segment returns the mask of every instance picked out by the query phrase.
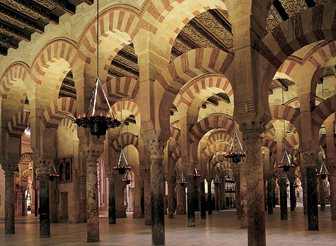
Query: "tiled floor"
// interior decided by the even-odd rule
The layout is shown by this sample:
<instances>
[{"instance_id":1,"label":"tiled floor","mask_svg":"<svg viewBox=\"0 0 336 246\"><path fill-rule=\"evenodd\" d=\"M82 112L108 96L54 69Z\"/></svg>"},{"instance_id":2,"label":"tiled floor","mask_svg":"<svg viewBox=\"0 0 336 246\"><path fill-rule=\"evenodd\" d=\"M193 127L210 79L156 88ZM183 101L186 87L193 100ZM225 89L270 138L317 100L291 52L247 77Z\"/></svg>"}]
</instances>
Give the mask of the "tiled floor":
<instances>
[{"instance_id":1,"label":"tiled floor","mask_svg":"<svg viewBox=\"0 0 336 246\"><path fill-rule=\"evenodd\" d=\"M11 245L30 246L46 245L50 246L57 245L117 245L121 246L126 245L151 245L151 227L144 226L144 220L128 218L118 220L116 225L108 225L107 218L100 218L101 242L86 244L86 224L52 224L51 228L52 236L50 239L39 239L39 225L37 220L32 216L23 218L17 218L16 229L16 235L4 235L4 223L0 221L0 245L11 246ZM240 224L235 215L235 211L222 211L220 212L214 212L213 216L208 216L206 220L201 220L198 213L196 218L197 226L193 228L186 227L186 220L185 216L176 216L175 219L166 219L166 245L176 246L217 245L227 245L234 246L247 245L247 230L240 229ZM336 245L336 222L330 221L330 208L327 206L327 212L319 213L320 227L320 231L306 231L306 219L303 214L302 208L298 208L294 213L289 212L288 221L280 221L279 208L275 208L275 214L271 216L266 215L266 223L267 245L275 246L332 245Z\"/></svg>"}]
</instances>

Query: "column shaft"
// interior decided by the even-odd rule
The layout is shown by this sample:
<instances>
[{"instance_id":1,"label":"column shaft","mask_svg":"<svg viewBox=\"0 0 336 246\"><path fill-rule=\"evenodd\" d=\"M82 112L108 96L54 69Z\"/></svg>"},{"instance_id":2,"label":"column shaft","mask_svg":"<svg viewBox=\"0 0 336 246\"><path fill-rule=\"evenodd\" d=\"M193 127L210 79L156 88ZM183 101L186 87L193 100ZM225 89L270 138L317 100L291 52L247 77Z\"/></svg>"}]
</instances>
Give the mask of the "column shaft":
<instances>
[{"instance_id":1,"label":"column shaft","mask_svg":"<svg viewBox=\"0 0 336 246\"><path fill-rule=\"evenodd\" d=\"M282 177L279 179L280 191L280 204L281 216L281 220L287 220L288 218L287 200L287 187L286 183L287 181L286 177Z\"/></svg>"},{"instance_id":2,"label":"column shaft","mask_svg":"<svg viewBox=\"0 0 336 246\"><path fill-rule=\"evenodd\" d=\"M295 185L292 181L290 184L290 209L291 211L295 211L296 203L295 187Z\"/></svg>"},{"instance_id":3,"label":"column shaft","mask_svg":"<svg viewBox=\"0 0 336 246\"><path fill-rule=\"evenodd\" d=\"M188 216L188 227L194 227L195 225L195 183L194 176L190 175L191 176L187 176L187 198L188 204L187 208Z\"/></svg>"},{"instance_id":4,"label":"column shaft","mask_svg":"<svg viewBox=\"0 0 336 246\"><path fill-rule=\"evenodd\" d=\"M171 177L171 179L168 183L168 218L174 218L174 202L175 194L174 190L175 186L175 178L173 177Z\"/></svg>"},{"instance_id":5,"label":"column shaft","mask_svg":"<svg viewBox=\"0 0 336 246\"><path fill-rule=\"evenodd\" d=\"M5 234L15 234L15 208L14 179L14 172L12 171L6 171L5 174Z\"/></svg>"},{"instance_id":6,"label":"column shaft","mask_svg":"<svg viewBox=\"0 0 336 246\"><path fill-rule=\"evenodd\" d=\"M152 245L165 245L165 237L164 214L164 173L162 159L160 158L150 160L152 161L150 173L151 175L150 179L151 187L151 199L152 209L151 213L152 217Z\"/></svg>"},{"instance_id":7,"label":"column shaft","mask_svg":"<svg viewBox=\"0 0 336 246\"><path fill-rule=\"evenodd\" d=\"M98 198L98 191L97 168L97 163L95 159L91 158L87 160L87 181L86 186L87 218L87 242L96 242L100 241L99 228L99 221Z\"/></svg>"},{"instance_id":8,"label":"column shaft","mask_svg":"<svg viewBox=\"0 0 336 246\"><path fill-rule=\"evenodd\" d=\"M273 204L274 196L273 198L274 193L274 189L273 182L272 178L269 178L267 182L267 210L269 215L272 215L273 213Z\"/></svg>"},{"instance_id":9,"label":"column shaft","mask_svg":"<svg viewBox=\"0 0 336 246\"><path fill-rule=\"evenodd\" d=\"M325 180L324 180L320 178L319 179L319 189L320 187L319 191L320 203L320 207L321 211L325 211L326 202L325 185Z\"/></svg>"},{"instance_id":10,"label":"column shaft","mask_svg":"<svg viewBox=\"0 0 336 246\"><path fill-rule=\"evenodd\" d=\"M79 221L81 223L85 223L86 221L86 175L80 175L79 178L79 208L80 212Z\"/></svg>"},{"instance_id":11,"label":"column shaft","mask_svg":"<svg viewBox=\"0 0 336 246\"><path fill-rule=\"evenodd\" d=\"M149 175L146 175L144 178L144 211L145 221L145 225L150 225L152 224L151 213L151 184Z\"/></svg>"},{"instance_id":12,"label":"column shaft","mask_svg":"<svg viewBox=\"0 0 336 246\"><path fill-rule=\"evenodd\" d=\"M212 213L212 195L211 191L212 179L207 179L208 187L208 194L207 201L208 215L211 215Z\"/></svg>"},{"instance_id":13,"label":"column shaft","mask_svg":"<svg viewBox=\"0 0 336 246\"><path fill-rule=\"evenodd\" d=\"M201 204L201 219L206 219L206 204L205 189L205 185L203 180L200 184L200 188Z\"/></svg>"},{"instance_id":14,"label":"column shaft","mask_svg":"<svg viewBox=\"0 0 336 246\"><path fill-rule=\"evenodd\" d=\"M247 177L248 173L247 164L244 162L240 163L241 167L240 168L240 212L241 224L241 228L243 229L247 228L248 225L247 220L248 220L247 213Z\"/></svg>"},{"instance_id":15,"label":"column shaft","mask_svg":"<svg viewBox=\"0 0 336 246\"><path fill-rule=\"evenodd\" d=\"M49 175L46 168L43 169L46 169L42 171L40 167L40 206L39 210L40 216L40 237L43 238L50 237L50 223L49 204Z\"/></svg>"},{"instance_id":16,"label":"column shaft","mask_svg":"<svg viewBox=\"0 0 336 246\"><path fill-rule=\"evenodd\" d=\"M316 168L314 167L307 167L307 193L308 223L308 230L317 230L319 229L318 222L318 208L317 189Z\"/></svg>"},{"instance_id":17,"label":"column shaft","mask_svg":"<svg viewBox=\"0 0 336 246\"><path fill-rule=\"evenodd\" d=\"M109 218L109 224L116 224L116 214L115 197L115 185L110 179L109 181L109 208L108 212Z\"/></svg>"},{"instance_id":18,"label":"column shaft","mask_svg":"<svg viewBox=\"0 0 336 246\"><path fill-rule=\"evenodd\" d=\"M332 220L336 220L336 168L329 168L329 173L328 177L330 184L330 195L331 213L331 218Z\"/></svg>"}]
</instances>

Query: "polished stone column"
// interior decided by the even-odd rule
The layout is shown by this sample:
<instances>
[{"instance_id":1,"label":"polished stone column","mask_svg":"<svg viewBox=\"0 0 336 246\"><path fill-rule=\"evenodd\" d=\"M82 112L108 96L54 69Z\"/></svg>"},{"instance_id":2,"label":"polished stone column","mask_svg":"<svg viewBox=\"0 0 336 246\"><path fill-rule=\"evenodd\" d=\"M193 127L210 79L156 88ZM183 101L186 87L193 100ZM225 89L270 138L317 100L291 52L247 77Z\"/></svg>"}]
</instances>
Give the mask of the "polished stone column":
<instances>
[{"instance_id":1,"label":"polished stone column","mask_svg":"<svg viewBox=\"0 0 336 246\"><path fill-rule=\"evenodd\" d=\"M261 148L262 140L260 136L261 132L261 129L252 128L250 129L243 129L244 143L245 148L247 157L246 158L246 163L248 171L247 176L247 204L248 226L248 246L262 246L266 245L265 224L264 197L263 163L262 159Z\"/></svg>"},{"instance_id":2,"label":"polished stone column","mask_svg":"<svg viewBox=\"0 0 336 246\"><path fill-rule=\"evenodd\" d=\"M212 198L211 187L212 179L210 178L207 179L208 187L208 192L207 203L208 211L208 215L211 215L212 213Z\"/></svg>"},{"instance_id":3,"label":"polished stone column","mask_svg":"<svg viewBox=\"0 0 336 246\"><path fill-rule=\"evenodd\" d=\"M86 221L86 175L80 175L79 178L79 211L80 209L79 218L79 222L81 223L85 223Z\"/></svg>"},{"instance_id":4,"label":"polished stone column","mask_svg":"<svg viewBox=\"0 0 336 246\"><path fill-rule=\"evenodd\" d=\"M274 196L273 198L274 192L274 182L272 177L269 177L267 181L267 211L269 215L272 215L273 213L273 206Z\"/></svg>"},{"instance_id":5,"label":"polished stone column","mask_svg":"<svg viewBox=\"0 0 336 246\"><path fill-rule=\"evenodd\" d=\"M236 215L239 220L241 219L241 213L240 196L240 178L239 169L238 169L236 174L234 170L235 189L235 203L236 211Z\"/></svg>"},{"instance_id":6,"label":"polished stone column","mask_svg":"<svg viewBox=\"0 0 336 246\"><path fill-rule=\"evenodd\" d=\"M280 194L280 208L281 214L280 212L281 218L281 220L287 220L288 218L287 200L287 183L286 185L287 180L285 176L283 176L279 178ZM283 175L285 175L284 173Z\"/></svg>"},{"instance_id":7,"label":"polished stone column","mask_svg":"<svg viewBox=\"0 0 336 246\"><path fill-rule=\"evenodd\" d=\"M321 211L325 211L326 203L326 195L325 191L326 189L326 185L325 180L324 180L320 178L319 179L319 191L320 209Z\"/></svg>"},{"instance_id":8,"label":"polished stone column","mask_svg":"<svg viewBox=\"0 0 336 246\"><path fill-rule=\"evenodd\" d=\"M187 200L188 204L187 208L188 222L188 227L194 227L195 225L195 181L194 176L190 175L189 174L186 178L187 182Z\"/></svg>"},{"instance_id":9,"label":"polished stone column","mask_svg":"<svg viewBox=\"0 0 336 246\"><path fill-rule=\"evenodd\" d=\"M219 211L220 201L220 185L221 184L215 183L215 210L218 211Z\"/></svg>"},{"instance_id":10,"label":"polished stone column","mask_svg":"<svg viewBox=\"0 0 336 246\"><path fill-rule=\"evenodd\" d=\"M126 211L124 203L125 197L124 197L126 185L126 183L121 180L121 175L117 175L115 181L114 180L115 186L115 195L116 213L116 217L119 218L126 218Z\"/></svg>"},{"instance_id":11,"label":"polished stone column","mask_svg":"<svg viewBox=\"0 0 336 246\"><path fill-rule=\"evenodd\" d=\"M165 245L165 236L164 213L164 197L165 193L164 184L164 175L163 158L163 154L164 142L156 139L152 139L152 141L148 142L149 146L150 156L150 161L151 165L150 170L151 195L151 205L152 227L152 245Z\"/></svg>"},{"instance_id":12,"label":"polished stone column","mask_svg":"<svg viewBox=\"0 0 336 246\"><path fill-rule=\"evenodd\" d=\"M185 185L179 184L177 186L177 209L176 214L182 215L186 214L186 198Z\"/></svg>"},{"instance_id":13,"label":"polished stone column","mask_svg":"<svg viewBox=\"0 0 336 246\"><path fill-rule=\"evenodd\" d=\"M330 196L331 214L331 218L333 221L336 220L336 167L330 165L329 167L328 165L329 176L328 174L328 179L330 183Z\"/></svg>"},{"instance_id":14,"label":"polished stone column","mask_svg":"<svg viewBox=\"0 0 336 246\"><path fill-rule=\"evenodd\" d=\"M57 189L57 179L55 178L51 181L50 182L50 187L49 192L50 190L50 197L49 195L50 201L50 222L52 223L56 223L58 219L57 212L57 206L56 199L57 193L56 195Z\"/></svg>"},{"instance_id":15,"label":"polished stone column","mask_svg":"<svg viewBox=\"0 0 336 246\"><path fill-rule=\"evenodd\" d=\"M15 234L15 203L14 184L14 172L12 169L8 168L9 169L5 171L5 234Z\"/></svg>"},{"instance_id":16,"label":"polished stone column","mask_svg":"<svg viewBox=\"0 0 336 246\"><path fill-rule=\"evenodd\" d=\"M206 219L206 204L205 187L204 181L202 178L202 181L200 183L200 191L201 207L200 211L201 213L201 219Z\"/></svg>"},{"instance_id":17,"label":"polished stone column","mask_svg":"<svg viewBox=\"0 0 336 246\"><path fill-rule=\"evenodd\" d=\"M140 176L135 176L135 180L134 195L133 213L133 218L142 218L143 216L141 208L141 191L142 181Z\"/></svg>"},{"instance_id":18,"label":"polished stone column","mask_svg":"<svg viewBox=\"0 0 336 246\"><path fill-rule=\"evenodd\" d=\"M171 176L169 181L168 182L168 218L174 218L174 206L175 190L174 192L175 186L175 176Z\"/></svg>"},{"instance_id":19,"label":"polished stone column","mask_svg":"<svg viewBox=\"0 0 336 246\"><path fill-rule=\"evenodd\" d=\"M317 188L316 167L308 167L306 168L307 176L306 174L307 182L307 193L308 223L308 230L317 230L319 229L318 222L318 209Z\"/></svg>"},{"instance_id":20,"label":"polished stone column","mask_svg":"<svg viewBox=\"0 0 336 246\"><path fill-rule=\"evenodd\" d=\"M87 205L86 203L87 215L87 242L96 242L100 241L99 228L99 220L98 197L98 190L97 167L97 160L100 156L100 152L93 150L87 150L86 153L87 180L86 185L86 199Z\"/></svg>"},{"instance_id":21,"label":"polished stone column","mask_svg":"<svg viewBox=\"0 0 336 246\"><path fill-rule=\"evenodd\" d=\"M144 178L144 211L145 221L145 225L150 225L152 224L151 211L151 190L150 175L149 170L145 173Z\"/></svg>"},{"instance_id":22,"label":"polished stone column","mask_svg":"<svg viewBox=\"0 0 336 246\"><path fill-rule=\"evenodd\" d=\"M243 229L247 228L248 225L247 220L248 222L247 209L247 198L247 178L248 172L247 165L246 161L244 161L239 164L240 166L240 210L241 228Z\"/></svg>"},{"instance_id":23,"label":"polished stone column","mask_svg":"<svg viewBox=\"0 0 336 246\"><path fill-rule=\"evenodd\" d=\"M45 238L50 237L50 223L49 202L49 172L48 172L51 161L46 161L42 160L44 161L40 161L39 169L40 189L40 205L39 209L40 219L40 238Z\"/></svg>"},{"instance_id":24,"label":"polished stone column","mask_svg":"<svg viewBox=\"0 0 336 246\"><path fill-rule=\"evenodd\" d=\"M109 207L108 212L109 220L109 224L116 224L116 212L115 195L115 186L114 182L110 179L109 180Z\"/></svg>"},{"instance_id":25,"label":"polished stone column","mask_svg":"<svg viewBox=\"0 0 336 246\"><path fill-rule=\"evenodd\" d=\"M290 184L290 209L291 211L295 211L296 203L295 185L294 181L293 183L292 181Z\"/></svg>"},{"instance_id":26,"label":"polished stone column","mask_svg":"<svg viewBox=\"0 0 336 246\"><path fill-rule=\"evenodd\" d=\"M306 170L302 170L301 173L301 183L303 195L303 200L304 214L307 214L308 212L307 195L307 175Z\"/></svg>"}]
</instances>

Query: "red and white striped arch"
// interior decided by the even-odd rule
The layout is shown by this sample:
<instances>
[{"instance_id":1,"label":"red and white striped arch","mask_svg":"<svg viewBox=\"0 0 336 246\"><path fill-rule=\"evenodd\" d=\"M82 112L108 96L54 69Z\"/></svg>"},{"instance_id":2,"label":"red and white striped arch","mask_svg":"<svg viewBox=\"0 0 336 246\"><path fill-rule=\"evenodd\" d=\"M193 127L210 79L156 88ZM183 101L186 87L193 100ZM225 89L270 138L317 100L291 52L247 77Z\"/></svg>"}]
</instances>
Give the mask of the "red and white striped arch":
<instances>
[{"instance_id":1,"label":"red and white striped arch","mask_svg":"<svg viewBox=\"0 0 336 246\"><path fill-rule=\"evenodd\" d=\"M68 97L62 97L57 100L49 104L49 105L45 110L42 116L42 121L46 127L51 128L57 128L61 120L65 118L71 113L74 117L76 114L77 108L75 99Z\"/></svg>"},{"instance_id":2,"label":"red and white striped arch","mask_svg":"<svg viewBox=\"0 0 336 246\"><path fill-rule=\"evenodd\" d=\"M124 99L120 100L111 106L111 109L114 115L116 115L122 111L128 111L136 117L140 117L140 113L138 105L132 100L130 99ZM125 118L121 120L123 120L126 118L122 117Z\"/></svg>"},{"instance_id":3,"label":"red and white striped arch","mask_svg":"<svg viewBox=\"0 0 336 246\"><path fill-rule=\"evenodd\" d=\"M274 105L271 107L272 119L276 120L277 119L281 119L286 120L290 122L296 126L298 126L299 122L298 121L300 114L300 113L299 109L296 109L290 106L284 105Z\"/></svg>"},{"instance_id":4,"label":"red and white striped arch","mask_svg":"<svg viewBox=\"0 0 336 246\"><path fill-rule=\"evenodd\" d=\"M177 143L181 135L181 130L175 127L171 126L170 129L171 135L171 139L172 137L175 141Z\"/></svg>"},{"instance_id":5,"label":"red and white striped arch","mask_svg":"<svg viewBox=\"0 0 336 246\"><path fill-rule=\"evenodd\" d=\"M223 142L230 143L232 140L232 136L225 131L225 130L221 130L210 134L210 135L207 141L207 145L212 145L219 142Z\"/></svg>"},{"instance_id":6,"label":"red and white striped arch","mask_svg":"<svg viewBox=\"0 0 336 246\"><path fill-rule=\"evenodd\" d=\"M218 89L224 92L229 96L232 103L233 103L233 90L231 84L227 78L222 74L213 74L209 75L206 75L196 79L187 87L185 89L180 91L176 96L175 101L174 99L174 104L178 109L180 106L180 104L184 104L189 107L195 98L197 98L202 91L207 90Z\"/></svg>"},{"instance_id":7,"label":"red and white striped arch","mask_svg":"<svg viewBox=\"0 0 336 246\"><path fill-rule=\"evenodd\" d=\"M53 63L60 59L62 59L68 63L69 69L74 66L79 57L77 50L77 44L73 41L65 38L61 38L52 41L45 46L39 53L33 62L31 71L32 77L37 84L41 84L44 76L48 67Z\"/></svg>"},{"instance_id":8,"label":"red and white striped arch","mask_svg":"<svg viewBox=\"0 0 336 246\"><path fill-rule=\"evenodd\" d=\"M207 159L211 157L218 152L223 152L221 153L229 152L231 147L230 145L223 143L218 143L211 145L207 146L207 148L206 149L202 151L201 156L203 159Z\"/></svg>"},{"instance_id":9,"label":"red and white striped arch","mask_svg":"<svg viewBox=\"0 0 336 246\"><path fill-rule=\"evenodd\" d=\"M135 99L136 96L139 90L139 81L136 79L125 77L115 77L117 78L113 78L109 81L104 84L104 89L108 97L113 100L119 99L122 97L129 97L127 98Z\"/></svg>"},{"instance_id":10,"label":"red and white striped arch","mask_svg":"<svg viewBox=\"0 0 336 246\"><path fill-rule=\"evenodd\" d=\"M18 80L25 82L28 77L30 77L30 69L28 65L22 62L15 62L8 67L4 73L0 81L0 97L6 99L10 90L14 85L15 87L15 81Z\"/></svg>"},{"instance_id":11,"label":"red and white striped arch","mask_svg":"<svg viewBox=\"0 0 336 246\"><path fill-rule=\"evenodd\" d=\"M21 138L22 135L24 131L29 125L29 120L30 112L29 112L22 110L23 111L19 112L11 118L11 119L8 123L7 130L10 136L12 137L16 137Z\"/></svg>"},{"instance_id":12,"label":"red and white striped arch","mask_svg":"<svg viewBox=\"0 0 336 246\"><path fill-rule=\"evenodd\" d=\"M134 145L136 148L138 145L138 136L128 132L127 132L120 134L117 138L112 141L112 146L113 150L117 152L121 151L121 148L125 147L129 145Z\"/></svg>"},{"instance_id":13,"label":"red and white striped arch","mask_svg":"<svg viewBox=\"0 0 336 246\"><path fill-rule=\"evenodd\" d=\"M317 106L314 110L312 114L312 121L314 126L319 130L324 121L333 113L335 113L336 109L336 95L334 95L325 100Z\"/></svg>"},{"instance_id":14,"label":"red and white striped arch","mask_svg":"<svg viewBox=\"0 0 336 246\"><path fill-rule=\"evenodd\" d=\"M124 33L132 39L138 31L137 26L139 22L139 18L136 10L131 7L112 6L108 8L101 11L99 15L99 24L100 28L99 33L101 36L106 37L113 33L120 32ZM82 35L79 42L79 52L81 59L85 62L89 64L91 62L91 58L94 57L96 50L96 43L97 30L96 19L94 19L88 26ZM124 46L132 40L125 40ZM112 58L109 59L112 60Z\"/></svg>"},{"instance_id":15,"label":"red and white striped arch","mask_svg":"<svg viewBox=\"0 0 336 246\"><path fill-rule=\"evenodd\" d=\"M174 151L171 155L171 156L173 160L174 161L176 162L180 157L181 159L181 150L179 146L177 146Z\"/></svg>"},{"instance_id":16,"label":"red and white striped arch","mask_svg":"<svg viewBox=\"0 0 336 246\"><path fill-rule=\"evenodd\" d=\"M233 130L236 123L235 122L230 116L223 114L212 114L207 117L203 119L193 126L190 131L190 137L191 141L195 143L199 142L202 137L209 131L213 129L220 128L225 129L229 134Z\"/></svg>"},{"instance_id":17,"label":"red and white striped arch","mask_svg":"<svg viewBox=\"0 0 336 246\"><path fill-rule=\"evenodd\" d=\"M160 73L156 79L156 81L160 83L163 88L176 94L177 94L184 84L193 79L198 76L202 75L206 73L212 73L216 74L220 73L224 74L227 69L231 63L234 55L225 52L217 48L200 48L198 49L190 50L177 58L173 61Z\"/></svg>"}]
</instances>

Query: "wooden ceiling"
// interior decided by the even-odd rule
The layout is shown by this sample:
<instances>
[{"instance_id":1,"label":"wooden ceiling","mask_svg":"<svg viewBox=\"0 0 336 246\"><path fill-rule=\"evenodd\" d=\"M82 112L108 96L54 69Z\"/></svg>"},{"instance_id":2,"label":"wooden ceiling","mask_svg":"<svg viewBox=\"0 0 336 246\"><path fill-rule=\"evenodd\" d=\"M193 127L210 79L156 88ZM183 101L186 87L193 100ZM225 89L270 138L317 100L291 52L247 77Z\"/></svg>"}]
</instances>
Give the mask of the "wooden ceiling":
<instances>
[{"instance_id":1,"label":"wooden ceiling","mask_svg":"<svg viewBox=\"0 0 336 246\"><path fill-rule=\"evenodd\" d=\"M9 48L18 48L19 44L22 40L29 41L31 40L31 35L36 32L42 34L44 31L44 27L50 23L57 24L59 23L59 18L66 13L74 15L76 11L76 6L84 2L90 5L93 4L94 0L0 0L0 55L7 55Z\"/></svg>"},{"instance_id":2,"label":"wooden ceiling","mask_svg":"<svg viewBox=\"0 0 336 246\"><path fill-rule=\"evenodd\" d=\"M324 4L330 0L274 0L269 12L268 15L266 23L266 29L268 32L271 31L282 22L285 21L293 16L298 13L308 8L313 7L318 4Z\"/></svg>"}]
</instances>

